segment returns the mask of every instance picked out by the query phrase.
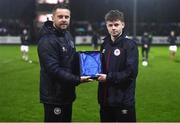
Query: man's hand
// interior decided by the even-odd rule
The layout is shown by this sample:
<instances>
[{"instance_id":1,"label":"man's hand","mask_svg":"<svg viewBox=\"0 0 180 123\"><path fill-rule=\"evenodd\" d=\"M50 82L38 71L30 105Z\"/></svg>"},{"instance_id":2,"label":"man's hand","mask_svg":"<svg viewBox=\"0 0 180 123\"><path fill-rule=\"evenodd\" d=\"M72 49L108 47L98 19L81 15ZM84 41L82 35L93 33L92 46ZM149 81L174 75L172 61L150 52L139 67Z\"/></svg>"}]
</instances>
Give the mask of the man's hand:
<instances>
[{"instance_id":1,"label":"man's hand","mask_svg":"<svg viewBox=\"0 0 180 123\"><path fill-rule=\"evenodd\" d=\"M92 82L94 80L89 78L91 77L89 76L81 76L80 78L80 82L83 83L88 82Z\"/></svg>"},{"instance_id":2,"label":"man's hand","mask_svg":"<svg viewBox=\"0 0 180 123\"><path fill-rule=\"evenodd\" d=\"M98 77L98 81L104 82L105 80L106 82L107 75L105 74L96 74Z\"/></svg>"}]
</instances>

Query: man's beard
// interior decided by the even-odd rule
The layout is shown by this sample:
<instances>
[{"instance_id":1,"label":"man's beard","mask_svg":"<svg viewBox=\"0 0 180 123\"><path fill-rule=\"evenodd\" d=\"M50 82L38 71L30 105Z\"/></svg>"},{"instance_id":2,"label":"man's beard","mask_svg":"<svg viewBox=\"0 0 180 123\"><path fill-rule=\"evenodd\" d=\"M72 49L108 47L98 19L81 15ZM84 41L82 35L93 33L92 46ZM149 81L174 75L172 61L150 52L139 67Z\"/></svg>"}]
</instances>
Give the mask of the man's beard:
<instances>
[{"instance_id":1,"label":"man's beard","mask_svg":"<svg viewBox=\"0 0 180 123\"><path fill-rule=\"evenodd\" d=\"M111 36L115 37L119 37L121 34L121 32L116 32L111 34L113 35Z\"/></svg>"},{"instance_id":2,"label":"man's beard","mask_svg":"<svg viewBox=\"0 0 180 123\"><path fill-rule=\"evenodd\" d=\"M68 27L68 25L66 24L62 24L64 25L60 25L60 27L62 30L66 30Z\"/></svg>"},{"instance_id":3,"label":"man's beard","mask_svg":"<svg viewBox=\"0 0 180 123\"><path fill-rule=\"evenodd\" d=\"M58 26L54 24L54 27L58 30L67 30L69 26L68 24L59 24ZM64 26L64 27L63 28L63 26Z\"/></svg>"}]
</instances>

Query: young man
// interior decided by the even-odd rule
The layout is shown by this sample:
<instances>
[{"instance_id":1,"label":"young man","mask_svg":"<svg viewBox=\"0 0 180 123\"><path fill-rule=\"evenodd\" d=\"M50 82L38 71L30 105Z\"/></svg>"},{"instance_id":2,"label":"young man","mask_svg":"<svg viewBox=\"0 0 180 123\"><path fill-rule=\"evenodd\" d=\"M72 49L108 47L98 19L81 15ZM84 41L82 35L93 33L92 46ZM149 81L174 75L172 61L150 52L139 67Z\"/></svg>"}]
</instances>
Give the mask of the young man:
<instances>
[{"instance_id":1,"label":"young man","mask_svg":"<svg viewBox=\"0 0 180 123\"><path fill-rule=\"evenodd\" d=\"M176 39L175 32L173 31L171 31L169 37L168 35L168 40L166 40L170 43L169 50L170 59L173 60L175 59L175 57L177 49L176 43L177 37Z\"/></svg>"},{"instance_id":2,"label":"young man","mask_svg":"<svg viewBox=\"0 0 180 123\"><path fill-rule=\"evenodd\" d=\"M129 39L124 35L123 30L125 26L123 13L117 10L110 10L105 16L106 26L109 33L109 35L104 38L104 42L101 46L102 57L103 69L103 73L105 74L97 74L99 75L98 79L99 81L98 94L98 101L100 105L100 114L101 122L121 122L119 121L128 122L135 122L136 120L135 107L135 83L138 72L138 51L136 43L132 40Z\"/></svg>"},{"instance_id":3,"label":"young man","mask_svg":"<svg viewBox=\"0 0 180 123\"><path fill-rule=\"evenodd\" d=\"M67 30L70 23L70 10L66 4L61 4L54 7L52 12L53 16L52 17L53 22L49 21L45 22L45 23L41 30L41 37L38 44L38 52L40 64L40 102L44 104L44 112L45 117L44 122L70 122L72 114L72 104L75 99L75 87L80 82L89 81L88 77L80 77L74 74L74 62L75 48L73 40L71 35Z\"/></svg>"}]
</instances>

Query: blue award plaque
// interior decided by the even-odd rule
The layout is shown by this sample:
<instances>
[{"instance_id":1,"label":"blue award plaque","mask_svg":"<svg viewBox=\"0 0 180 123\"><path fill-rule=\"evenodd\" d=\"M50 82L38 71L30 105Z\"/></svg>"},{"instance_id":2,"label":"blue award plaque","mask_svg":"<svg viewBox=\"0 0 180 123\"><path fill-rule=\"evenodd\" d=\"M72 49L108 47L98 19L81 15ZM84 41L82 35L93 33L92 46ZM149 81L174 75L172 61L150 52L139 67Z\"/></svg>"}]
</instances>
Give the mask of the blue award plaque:
<instances>
[{"instance_id":1,"label":"blue award plaque","mask_svg":"<svg viewBox=\"0 0 180 123\"><path fill-rule=\"evenodd\" d=\"M80 68L80 75L83 76L91 76L91 78L95 78L93 79L97 78L97 75L95 74L100 74L102 71L101 57L101 53L98 51L87 51L83 52L79 52L79 56Z\"/></svg>"}]
</instances>

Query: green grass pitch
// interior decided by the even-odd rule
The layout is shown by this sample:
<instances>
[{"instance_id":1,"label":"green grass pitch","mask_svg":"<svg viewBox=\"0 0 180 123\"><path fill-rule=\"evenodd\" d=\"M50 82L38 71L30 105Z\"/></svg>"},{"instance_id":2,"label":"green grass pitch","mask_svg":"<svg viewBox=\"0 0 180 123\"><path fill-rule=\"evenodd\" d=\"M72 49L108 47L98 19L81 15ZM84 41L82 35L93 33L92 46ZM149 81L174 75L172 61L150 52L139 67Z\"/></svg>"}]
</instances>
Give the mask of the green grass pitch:
<instances>
[{"instance_id":1,"label":"green grass pitch","mask_svg":"<svg viewBox=\"0 0 180 123\"><path fill-rule=\"evenodd\" d=\"M180 55L180 49L178 49L175 62L169 59L168 47L163 47L155 46L157 47L152 47L149 56L149 66L144 68L141 64L141 50L139 50L140 57L139 72L137 80L136 89L136 101L137 121L147 121L151 122L156 121L168 122L173 121L180 121ZM30 46L30 57L34 63L29 63L25 62L21 59L21 55L20 50L18 45L0 45L0 122L12 122L10 121L19 122L27 122L32 121L39 122L43 121L43 106L39 102L39 66L36 46ZM77 87L77 98L73 106L73 121L79 122L82 121L99 121L99 106L97 102L97 81L92 83L82 84ZM91 46L78 46L76 50L92 50Z\"/></svg>"}]
</instances>

